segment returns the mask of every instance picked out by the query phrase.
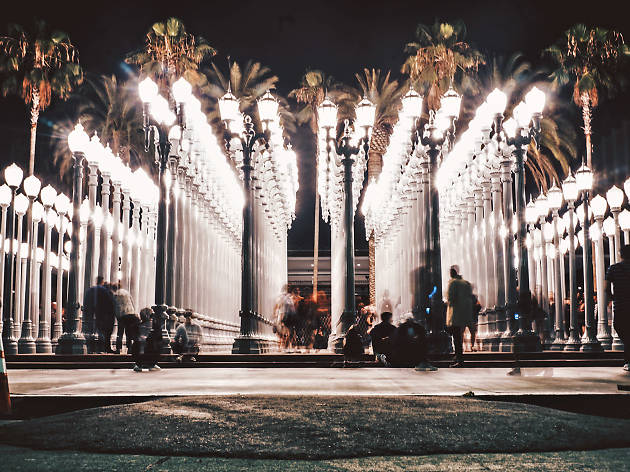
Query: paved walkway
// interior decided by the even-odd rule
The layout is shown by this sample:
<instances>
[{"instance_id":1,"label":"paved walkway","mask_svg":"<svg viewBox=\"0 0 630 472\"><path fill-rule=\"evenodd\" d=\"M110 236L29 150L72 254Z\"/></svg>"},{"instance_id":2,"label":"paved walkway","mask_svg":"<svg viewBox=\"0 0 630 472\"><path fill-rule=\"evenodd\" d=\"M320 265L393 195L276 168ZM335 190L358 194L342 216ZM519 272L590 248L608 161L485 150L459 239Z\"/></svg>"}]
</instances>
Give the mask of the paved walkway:
<instances>
[{"instance_id":1,"label":"paved walkway","mask_svg":"<svg viewBox=\"0 0 630 472\"><path fill-rule=\"evenodd\" d=\"M520 377L506 376L509 369L491 368L440 369L436 372L417 372L412 369L380 368L312 368L306 369L288 368L278 369L256 368L215 368L211 369L185 368L137 373L127 369L51 370L9 370L9 384L12 395L144 396L159 395L230 395L234 394L344 395L461 395L472 390L477 395L557 395L630 393L618 390L618 385L630 386L630 376L617 367L562 367L558 368L524 368Z\"/></svg>"}]
</instances>

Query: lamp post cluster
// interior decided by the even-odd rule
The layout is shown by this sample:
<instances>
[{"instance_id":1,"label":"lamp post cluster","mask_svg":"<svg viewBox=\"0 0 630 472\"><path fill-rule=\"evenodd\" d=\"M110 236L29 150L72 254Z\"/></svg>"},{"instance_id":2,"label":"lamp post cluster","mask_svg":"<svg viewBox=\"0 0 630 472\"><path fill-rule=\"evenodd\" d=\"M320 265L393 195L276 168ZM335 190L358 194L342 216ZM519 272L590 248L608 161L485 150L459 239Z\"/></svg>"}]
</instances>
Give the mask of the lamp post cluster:
<instances>
[{"instance_id":1,"label":"lamp post cluster","mask_svg":"<svg viewBox=\"0 0 630 472\"><path fill-rule=\"evenodd\" d=\"M513 117L504 121L503 116L507 103L507 96L496 88L477 110L474 118L443 164L438 178L444 210L440 218L444 221L446 241L444 255L450 264L461 264L463 276L472 282L478 292L483 311L479 324L478 339L487 349L507 351L512 349L512 343L519 341L523 350L540 350L539 338L531 331L532 312L531 269L526 240L527 230L524 178L527 149L532 140L537 140L545 101L545 93L534 87L513 110Z\"/></svg>"},{"instance_id":2,"label":"lamp post cluster","mask_svg":"<svg viewBox=\"0 0 630 472\"><path fill-rule=\"evenodd\" d=\"M606 254L603 237L608 238L608 265L620 262L620 245L629 243L630 212L624 208L624 190L615 185L607 191L605 198L600 195L590 198L594 177L593 173L585 164L576 171L575 177L569 175L560 188L554 183L545 196L541 195L528 205L530 225L530 240L534 245L533 256L539 271L536 275L537 287L542 306L549 307L553 300L567 300L570 314L567 327L562 308L565 304L553 304L556 308L550 316L549 332L553 333L553 340L549 339L548 345L552 350L583 351L592 351L604 349L623 350L623 345L612 325L612 318L609 314L605 287ZM583 288L584 328L582 333L578 287L580 281ZM582 248L581 266L583 279L578 280L577 248ZM630 195L630 178L624 183L625 195ZM541 224L540 230L533 226L538 217ZM565 270L565 258L568 258L568 274ZM546 221L551 211L552 221Z\"/></svg>"},{"instance_id":3,"label":"lamp post cluster","mask_svg":"<svg viewBox=\"0 0 630 472\"><path fill-rule=\"evenodd\" d=\"M232 341L238 330L237 310L240 293L240 256L242 223L239 214L244 202L242 190L237 174L227 159L189 83L183 78L178 79L167 92L169 99L161 97L157 85L149 77L141 82L139 92L144 105L146 149L154 152L160 180L154 309L156 313L154 329L161 329L163 339L172 334L178 316L190 311L202 328L204 349L215 350L225 349ZM168 343L163 343L163 353L169 352Z\"/></svg>"},{"instance_id":4,"label":"lamp post cluster","mask_svg":"<svg viewBox=\"0 0 630 472\"><path fill-rule=\"evenodd\" d=\"M153 295L152 275L154 271L154 265L157 189L147 174L141 169L132 172L110 148L102 145L96 133L90 138L78 123L68 137L68 143L73 159L73 192L72 205L67 208L71 223L68 228L71 237L69 277L65 310L67 321L66 329L58 341L57 352L73 354L98 351L99 343L109 347L111 340L100 339L96 327L94 314L85 311L84 294L89 287L96 284L98 276L111 283L118 283L130 292L136 305L141 308L150 305ZM83 174L87 166L87 194L85 196Z\"/></svg>"},{"instance_id":5,"label":"lamp post cluster","mask_svg":"<svg viewBox=\"0 0 630 472\"><path fill-rule=\"evenodd\" d=\"M362 209L365 217L367 235L374 231L376 246L376 295L379 311L392 310L398 315L410 312L418 319L427 321L434 337L443 337L444 312L442 271L441 267L440 212L437 173L441 161L449 151L455 133L455 122L459 114L461 98L452 88L441 98L441 106L437 113L431 111L429 121L423 125L420 121L423 99L412 87L402 99L398 122L394 127L387 150L383 157L383 168L378 180L370 182L366 191Z\"/></svg>"},{"instance_id":6,"label":"lamp post cluster","mask_svg":"<svg viewBox=\"0 0 630 472\"><path fill-rule=\"evenodd\" d=\"M376 108L365 96L355 107L356 118L351 127L349 119L338 124L337 107L327 96L318 107L319 170L317 191L320 199L323 219L331 225L331 329L333 334L330 338L329 347L337 352L341 351L344 336L356 319L354 243L354 216L363 183L371 129L374 122ZM341 129L341 137L337 139L337 128Z\"/></svg>"},{"instance_id":7,"label":"lamp post cluster","mask_svg":"<svg viewBox=\"0 0 630 472\"><path fill-rule=\"evenodd\" d=\"M244 199L240 207L242 212L241 267L240 332L234 341L232 353L251 354L264 352L277 346L278 338L273 333L273 323L272 317L275 301L287 282L287 233L295 216L296 193L299 187L297 170L296 155L285 141L276 98L268 90L257 102L258 117L255 122L250 115L241 113L239 99L229 90L219 101L221 118L225 125L224 139L227 151L238 171L242 186Z\"/></svg>"},{"instance_id":8,"label":"lamp post cluster","mask_svg":"<svg viewBox=\"0 0 630 472\"><path fill-rule=\"evenodd\" d=\"M7 354L51 353L62 333L62 320L59 309L52 315L53 297L59 307L63 299L64 273L68 272L69 265L65 240L69 221L66 215L69 207L69 199L49 185L42 188L40 180L32 175L23 180L23 171L14 163L4 169L5 184L0 187L0 205L1 215L0 230L2 254L0 258L0 293L3 305L2 328L3 343ZM58 242L55 254L52 243L53 228ZM56 280L56 297L53 296L53 274Z\"/></svg>"}]
</instances>

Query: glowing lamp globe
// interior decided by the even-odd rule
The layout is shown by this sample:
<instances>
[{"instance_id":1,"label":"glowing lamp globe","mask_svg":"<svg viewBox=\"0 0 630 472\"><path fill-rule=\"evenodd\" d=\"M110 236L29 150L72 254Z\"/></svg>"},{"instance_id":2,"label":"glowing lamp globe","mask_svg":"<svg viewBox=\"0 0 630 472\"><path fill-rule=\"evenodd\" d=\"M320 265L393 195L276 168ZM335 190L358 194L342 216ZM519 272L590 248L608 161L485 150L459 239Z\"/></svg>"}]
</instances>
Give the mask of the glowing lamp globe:
<instances>
[{"instance_id":1,"label":"glowing lamp globe","mask_svg":"<svg viewBox=\"0 0 630 472\"><path fill-rule=\"evenodd\" d=\"M584 203L583 203L576 209L576 213L581 224L584 222L584 212L585 210ZM593 216L593 212L591 207L587 206L588 211L588 215L589 221L592 216Z\"/></svg>"},{"instance_id":2,"label":"glowing lamp globe","mask_svg":"<svg viewBox=\"0 0 630 472\"><path fill-rule=\"evenodd\" d=\"M622 206L624 198L624 192L620 188L613 184L613 187L608 190L606 196L608 203L613 211L619 211Z\"/></svg>"},{"instance_id":3,"label":"glowing lamp globe","mask_svg":"<svg viewBox=\"0 0 630 472\"><path fill-rule=\"evenodd\" d=\"M541 195L536 199L535 204L538 211L538 216L543 219L547 217L549 213L549 204L546 196L545 195Z\"/></svg>"},{"instance_id":4,"label":"glowing lamp globe","mask_svg":"<svg viewBox=\"0 0 630 472\"><path fill-rule=\"evenodd\" d=\"M403 96L402 101L402 114L408 117L417 118L421 116L422 111L423 97L411 86L408 92Z\"/></svg>"},{"instance_id":5,"label":"glowing lamp globe","mask_svg":"<svg viewBox=\"0 0 630 472\"><path fill-rule=\"evenodd\" d=\"M35 201L32 206L32 217L35 223L41 221L45 213L44 206L39 202Z\"/></svg>"},{"instance_id":6,"label":"glowing lamp globe","mask_svg":"<svg viewBox=\"0 0 630 472\"><path fill-rule=\"evenodd\" d=\"M585 231L581 230L577 232L576 237L578 242L578 246L584 246L584 232Z\"/></svg>"},{"instance_id":7,"label":"glowing lamp globe","mask_svg":"<svg viewBox=\"0 0 630 472\"><path fill-rule=\"evenodd\" d=\"M602 196L598 195L592 199L590 203L591 208L593 212L595 218L603 218L606 212L608 205L607 201Z\"/></svg>"},{"instance_id":8,"label":"glowing lamp globe","mask_svg":"<svg viewBox=\"0 0 630 472\"><path fill-rule=\"evenodd\" d=\"M89 145L86 151L86 156L87 160L90 165L99 165L102 159L102 155L103 155L105 151L96 132L95 133L90 140Z\"/></svg>"},{"instance_id":9,"label":"glowing lamp globe","mask_svg":"<svg viewBox=\"0 0 630 472\"><path fill-rule=\"evenodd\" d=\"M619 213L618 218L619 224L622 230L625 231L630 231L630 212L626 209L625 209Z\"/></svg>"},{"instance_id":10,"label":"glowing lamp globe","mask_svg":"<svg viewBox=\"0 0 630 472\"><path fill-rule=\"evenodd\" d=\"M609 217L604 220L603 225L604 232L607 237L613 237L615 234L616 230L616 226L615 222L613 218L609 216Z\"/></svg>"},{"instance_id":11,"label":"glowing lamp globe","mask_svg":"<svg viewBox=\"0 0 630 472\"><path fill-rule=\"evenodd\" d=\"M14 206L15 212L19 215L24 215L26 212L28 208L29 203L29 199L23 194L18 194L15 198Z\"/></svg>"},{"instance_id":12,"label":"glowing lamp globe","mask_svg":"<svg viewBox=\"0 0 630 472\"><path fill-rule=\"evenodd\" d=\"M503 122L503 129L507 137L511 139L515 138L518 126L517 121L513 118L509 118Z\"/></svg>"},{"instance_id":13,"label":"glowing lamp globe","mask_svg":"<svg viewBox=\"0 0 630 472\"><path fill-rule=\"evenodd\" d=\"M173 83L172 88L173 97L177 103L184 103L188 101L189 97L192 93L192 86L187 80L181 77Z\"/></svg>"},{"instance_id":14,"label":"glowing lamp globe","mask_svg":"<svg viewBox=\"0 0 630 472\"><path fill-rule=\"evenodd\" d=\"M4 173L5 180L9 187L15 188L19 187L22 181L23 177L23 170L18 166L14 162L11 165L5 168Z\"/></svg>"},{"instance_id":15,"label":"glowing lamp globe","mask_svg":"<svg viewBox=\"0 0 630 472\"><path fill-rule=\"evenodd\" d=\"M46 212L46 220L48 224L53 225L58 229L60 224L60 219L55 211L51 208Z\"/></svg>"},{"instance_id":16,"label":"glowing lamp globe","mask_svg":"<svg viewBox=\"0 0 630 472\"><path fill-rule=\"evenodd\" d=\"M630 178L629 178L625 181L624 186L624 188L625 192L629 199L630 199Z\"/></svg>"},{"instance_id":17,"label":"glowing lamp globe","mask_svg":"<svg viewBox=\"0 0 630 472\"><path fill-rule=\"evenodd\" d=\"M367 97L364 97L358 104L355 109L356 115L356 123L358 127L369 128L373 126L375 117L376 107Z\"/></svg>"},{"instance_id":18,"label":"glowing lamp globe","mask_svg":"<svg viewBox=\"0 0 630 472\"><path fill-rule=\"evenodd\" d=\"M147 77L139 83L139 94L142 102L146 104L146 103L150 103L155 99L158 94L158 86L151 78Z\"/></svg>"},{"instance_id":19,"label":"glowing lamp globe","mask_svg":"<svg viewBox=\"0 0 630 472\"><path fill-rule=\"evenodd\" d=\"M593 174L590 168L584 164L577 170L575 177L579 191L591 191L593 184Z\"/></svg>"},{"instance_id":20,"label":"glowing lamp globe","mask_svg":"<svg viewBox=\"0 0 630 472\"><path fill-rule=\"evenodd\" d=\"M541 114L544 108L546 99L545 93L536 87L535 86L525 95L525 102L531 113L536 114Z\"/></svg>"},{"instance_id":21,"label":"glowing lamp globe","mask_svg":"<svg viewBox=\"0 0 630 472\"><path fill-rule=\"evenodd\" d=\"M77 123L72 131L68 135L68 144L69 148L72 153L85 153L88 147L89 143L89 137L80 123Z\"/></svg>"},{"instance_id":22,"label":"glowing lamp globe","mask_svg":"<svg viewBox=\"0 0 630 472\"><path fill-rule=\"evenodd\" d=\"M259 115L261 121L266 122L272 121L276 119L278 110L278 103L274 96L268 90L257 102L257 104Z\"/></svg>"},{"instance_id":23,"label":"glowing lamp globe","mask_svg":"<svg viewBox=\"0 0 630 472\"><path fill-rule=\"evenodd\" d=\"M12 193L11 189L7 184L3 184L0 188L0 206L4 208L8 207L11 201Z\"/></svg>"},{"instance_id":24,"label":"glowing lamp globe","mask_svg":"<svg viewBox=\"0 0 630 472\"><path fill-rule=\"evenodd\" d=\"M571 174L565 180L562 185L562 191L564 195L565 200L570 202L574 202L578 197L579 192L576 180Z\"/></svg>"},{"instance_id":25,"label":"glowing lamp globe","mask_svg":"<svg viewBox=\"0 0 630 472\"><path fill-rule=\"evenodd\" d=\"M459 117L461 102L462 98L452 87L447 90L445 94L441 97L440 108L447 117L451 119L455 119Z\"/></svg>"},{"instance_id":26,"label":"glowing lamp globe","mask_svg":"<svg viewBox=\"0 0 630 472\"><path fill-rule=\"evenodd\" d=\"M101 156L101 159L99 163L99 168L101 172L103 179L107 178L107 184L109 181L117 163L116 162L116 157L113 153L108 143Z\"/></svg>"},{"instance_id":27,"label":"glowing lamp globe","mask_svg":"<svg viewBox=\"0 0 630 472\"><path fill-rule=\"evenodd\" d=\"M108 212L106 217L105 220L105 228L108 235L110 235L113 233L114 223L114 219L110 213Z\"/></svg>"},{"instance_id":28,"label":"glowing lamp globe","mask_svg":"<svg viewBox=\"0 0 630 472\"><path fill-rule=\"evenodd\" d=\"M40 198L42 202L45 207L51 207L54 205L57 194L56 190L50 185L48 185L41 190Z\"/></svg>"},{"instance_id":29,"label":"glowing lamp globe","mask_svg":"<svg viewBox=\"0 0 630 472\"><path fill-rule=\"evenodd\" d=\"M488 96L486 100L489 106L491 112L495 115L502 115L505 110L507 103L507 95L502 91L497 88L495 88Z\"/></svg>"},{"instance_id":30,"label":"glowing lamp globe","mask_svg":"<svg viewBox=\"0 0 630 472\"><path fill-rule=\"evenodd\" d=\"M70 200L65 194L61 193L60 192L55 199L54 205L57 212L61 214L63 214L67 213L70 205Z\"/></svg>"},{"instance_id":31,"label":"glowing lamp globe","mask_svg":"<svg viewBox=\"0 0 630 472\"><path fill-rule=\"evenodd\" d=\"M221 120L228 122L238 120L240 116L239 104L239 100L229 91L219 99L219 108Z\"/></svg>"},{"instance_id":32,"label":"glowing lamp globe","mask_svg":"<svg viewBox=\"0 0 630 472\"><path fill-rule=\"evenodd\" d=\"M530 200L530 201L527 205L525 211L525 219L528 224L533 225L537 222L539 216L538 211L534 202Z\"/></svg>"},{"instance_id":33,"label":"glowing lamp globe","mask_svg":"<svg viewBox=\"0 0 630 472\"><path fill-rule=\"evenodd\" d=\"M525 102L521 102L513 109L513 115L517 123L519 128L526 129L529 125L531 121L532 116L532 112L528 106Z\"/></svg>"},{"instance_id":34,"label":"glowing lamp globe","mask_svg":"<svg viewBox=\"0 0 630 472\"><path fill-rule=\"evenodd\" d=\"M179 141L181 138L182 134L180 126L176 125L170 128L168 136L168 139L171 140Z\"/></svg>"},{"instance_id":35,"label":"glowing lamp globe","mask_svg":"<svg viewBox=\"0 0 630 472\"><path fill-rule=\"evenodd\" d=\"M554 181L552 186L548 192L548 196L547 197L550 210L556 211L560 209L563 203L563 194L559 187L558 187Z\"/></svg>"},{"instance_id":36,"label":"glowing lamp globe","mask_svg":"<svg viewBox=\"0 0 630 472\"><path fill-rule=\"evenodd\" d=\"M544 238L547 243L551 243L553 240L555 233L555 229L553 224L549 223L545 223L543 226L543 232Z\"/></svg>"},{"instance_id":37,"label":"glowing lamp globe","mask_svg":"<svg viewBox=\"0 0 630 472\"><path fill-rule=\"evenodd\" d=\"M89 201L86 197L80 207L80 213L79 211L80 219L80 223L84 225L88 223L91 215L91 210Z\"/></svg>"},{"instance_id":38,"label":"glowing lamp globe","mask_svg":"<svg viewBox=\"0 0 630 472\"><path fill-rule=\"evenodd\" d=\"M24 179L23 186L25 194L29 197L34 198L38 196L41 186L41 182L36 176L32 175Z\"/></svg>"}]
</instances>

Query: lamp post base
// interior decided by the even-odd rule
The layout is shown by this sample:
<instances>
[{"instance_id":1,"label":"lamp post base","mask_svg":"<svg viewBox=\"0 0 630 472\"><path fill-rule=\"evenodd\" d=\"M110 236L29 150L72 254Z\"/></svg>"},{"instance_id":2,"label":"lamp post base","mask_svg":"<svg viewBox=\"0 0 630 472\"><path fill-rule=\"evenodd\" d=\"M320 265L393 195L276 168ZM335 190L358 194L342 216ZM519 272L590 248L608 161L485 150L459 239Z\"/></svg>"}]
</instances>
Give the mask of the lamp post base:
<instances>
[{"instance_id":1,"label":"lamp post base","mask_svg":"<svg viewBox=\"0 0 630 472\"><path fill-rule=\"evenodd\" d=\"M36 353L48 353L48 354L53 352L51 340L43 338L39 338L35 341L36 347Z\"/></svg>"},{"instance_id":2,"label":"lamp post base","mask_svg":"<svg viewBox=\"0 0 630 472\"><path fill-rule=\"evenodd\" d=\"M580 350L584 352L599 352L603 351L602 346L596 336L591 333L589 333L587 329L583 336L581 340L581 345Z\"/></svg>"},{"instance_id":3,"label":"lamp post base","mask_svg":"<svg viewBox=\"0 0 630 472\"><path fill-rule=\"evenodd\" d=\"M566 341L563 336L556 334L556 336L553 342L551 343L550 350L555 351L561 351L565 349Z\"/></svg>"},{"instance_id":4,"label":"lamp post base","mask_svg":"<svg viewBox=\"0 0 630 472\"><path fill-rule=\"evenodd\" d=\"M513 351L518 347L519 352L538 352L542 351L542 345L540 341L540 337L532 331L528 330L520 330L511 338Z\"/></svg>"},{"instance_id":5,"label":"lamp post base","mask_svg":"<svg viewBox=\"0 0 630 472\"><path fill-rule=\"evenodd\" d=\"M258 337L244 335L240 335L234 339L232 350L232 354L263 354L266 350L266 342L262 339Z\"/></svg>"},{"instance_id":6,"label":"lamp post base","mask_svg":"<svg viewBox=\"0 0 630 472\"><path fill-rule=\"evenodd\" d=\"M572 330L569 337L566 341L564 348L565 351L579 351L581 346L581 340L579 336L575 330Z\"/></svg>"},{"instance_id":7,"label":"lamp post base","mask_svg":"<svg viewBox=\"0 0 630 472\"><path fill-rule=\"evenodd\" d=\"M36 345L34 340L31 336L26 338L21 338L18 342L18 354L36 354Z\"/></svg>"},{"instance_id":8,"label":"lamp post base","mask_svg":"<svg viewBox=\"0 0 630 472\"><path fill-rule=\"evenodd\" d=\"M154 312L153 327L152 329L156 338L161 338L160 349L160 354L168 355L172 353L170 343L170 337L166 327L166 320L168 317L167 312L168 306L164 305L157 305L152 307Z\"/></svg>"},{"instance_id":9,"label":"lamp post base","mask_svg":"<svg viewBox=\"0 0 630 472\"><path fill-rule=\"evenodd\" d=\"M80 333L64 333L58 340L56 350L56 354L76 354L83 355L87 353L86 342L84 336Z\"/></svg>"},{"instance_id":10,"label":"lamp post base","mask_svg":"<svg viewBox=\"0 0 630 472\"><path fill-rule=\"evenodd\" d=\"M600 335L600 334L597 335L597 339L599 342L603 350L610 350L612 347L613 339L610 333L606 333L604 330L604 333Z\"/></svg>"}]
</instances>

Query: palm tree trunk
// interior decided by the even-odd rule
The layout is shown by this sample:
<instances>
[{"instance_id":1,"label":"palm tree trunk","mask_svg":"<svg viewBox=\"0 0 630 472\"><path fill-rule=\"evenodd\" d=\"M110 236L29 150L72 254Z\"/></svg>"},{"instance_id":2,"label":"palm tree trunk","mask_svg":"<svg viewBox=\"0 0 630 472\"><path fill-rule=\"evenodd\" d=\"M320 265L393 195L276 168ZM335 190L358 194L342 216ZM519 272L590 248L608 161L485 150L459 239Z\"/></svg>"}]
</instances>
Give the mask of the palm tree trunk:
<instances>
[{"instance_id":1,"label":"palm tree trunk","mask_svg":"<svg viewBox=\"0 0 630 472\"><path fill-rule=\"evenodd\" d=\"M370 305L376 306L375 268L375 243L374 234L372 233L369 237L369 289ZM376 179L381 172L382 168L382 156L379 152L369 151L368 167L368 183L371 183L373 179Z\"/></svg>"},{"instance_id":2,"label":"palm tree trunk","mask_svg":"<svg viewBox=\"0 0 630 472\"><path fill-rule=\"evenodd\" d=\"M586 140L586 148L587 166L593 170L592 165L592 154L591 137L592 133L591 122L592 117L591 114L591 104L589 94L585 92L581 94L582 110L583 119L584 127L584 132Z\"/></svg>"},{"instance_id":3,"label":"palm tree trunk","mask_svg":"<svg viewBox=\"0 0 630 472\"><path fill-rule=\"evenodd\" d=\"M32 96L31 110L30 129L30 143L29 166L29 175L33 175L34 173L35 148L36 144L37 127L40 109L39 108L40 100L38 91L34 90Z\"/></svg>"},{"instance_id":4,"label":"palm tree trunk","mask_svg":"<svg viewBox=\"0 0 630 472\"><path fill-rule=\"evenodd\" d=\"M315 187L315 202L314 241L313 274L313 300L317 302L318 278L318 260L319 238L319 219L320 205L318 193L318 166L319 156L317 153L316 158Z\"/></svg>"}]
</instances>

